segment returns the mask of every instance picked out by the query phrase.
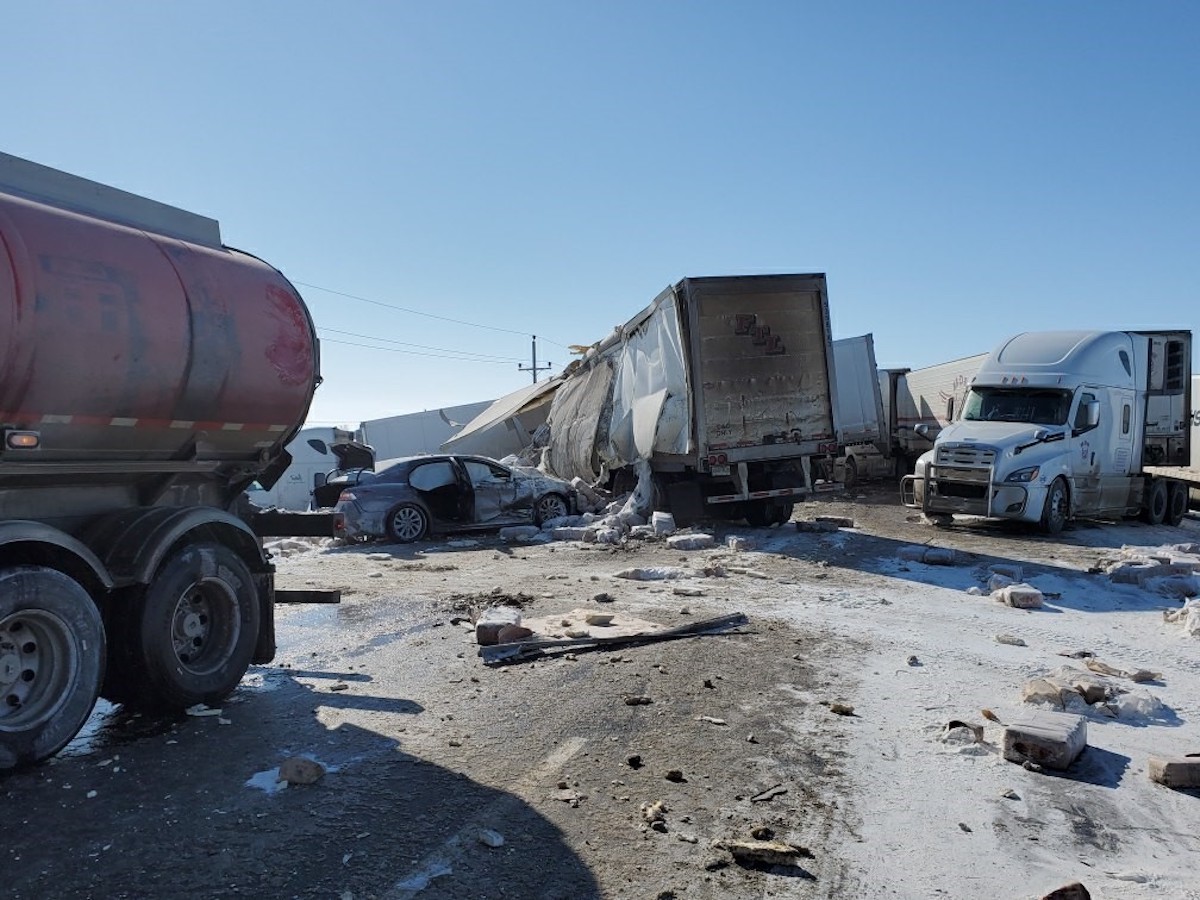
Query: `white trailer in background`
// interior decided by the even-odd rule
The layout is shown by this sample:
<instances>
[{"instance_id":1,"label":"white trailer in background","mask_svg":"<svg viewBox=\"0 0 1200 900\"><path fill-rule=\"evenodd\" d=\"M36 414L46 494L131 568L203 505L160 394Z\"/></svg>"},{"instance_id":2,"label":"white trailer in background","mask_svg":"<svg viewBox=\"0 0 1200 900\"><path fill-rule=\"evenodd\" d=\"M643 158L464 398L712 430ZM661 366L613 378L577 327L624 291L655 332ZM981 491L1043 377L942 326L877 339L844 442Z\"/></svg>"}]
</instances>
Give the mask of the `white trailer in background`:
<instances>
[{"instance_id":1,"label":"white trailer in background","mask_svg":"<svg viewBox=\"0 0 1200 900\"><path fill-rule=\"evenodd\" d=\"M844 402L852 407L844 413L854 419L853 406L864 402L868 389L879 398L882 427L875 438L869 438L869 429L860 429L860 440L851 440L855 433L849 430L834 465L834 478L849 488L860 480L900 475L911 470L916 459L931 446L938 433L957 416L972 379L988 354L981 354L914 370L899 368L874 370L873 341L867 349L861 344L867 336L834 342L837 377L839 413ZM876 381L872 389L866 386L863 379L865 353L868 348ZM847 380L860 386L845 396L842 385Z\"/></svg>"},{"instance_id":2,"label":"white trailer in background","mask_svg":"<svg viewBox=\"0 0 1200 900\"><path fill-rule=\"evenodd\" d=\"M331 427L309 427L301 430L285 448L293 459L269 491L253 485L247 492L249 499L259 507L304 511L311 508L314 489L321 486L334 473L351 469L372 468L374 460L369 448L358 440L359 435L353 431Z\"/></svg>"},{"instance_id":3,"label":"white trailer in background","mask_svg":"<svg viewBox=\"0 0 1200 900\"><path fill-rule=\"evenodd\" d=\"M939 433L957 418L972 380L989 354L984 353L910 371L889 369L895 389L889 390L889 417L893 438L893 450L906 461L906 470L923 453L929 449Z\"/></svg>"},{"instance_id":4,"label":"white trailer in background","mask_svg":"<svg viewBox=\"0 0 1200 900\"><path fill-rule=\"evenodd\" d=\"M888 429L883 406L880 375L877 369L872 333L861 336L836 340L832 343L837 388L834 400L838 423L839 452L833 463L833 479L851 489L861 478L878 476L883 473L887 463Z\"/></svg>"},{"instance_id":5,"label":"white trailer in background","mask_svg":"<svg viewBox=\"0 0 1200 900\"><path fill-rule=\"evenodd\" d=\"M493 401L478 402L363 421L360 425L362 440L374 447L377 459L392 459L426 453L438 453L443 444L460 434L464 426L489 407Z\"/></svg>"}]
</instances>

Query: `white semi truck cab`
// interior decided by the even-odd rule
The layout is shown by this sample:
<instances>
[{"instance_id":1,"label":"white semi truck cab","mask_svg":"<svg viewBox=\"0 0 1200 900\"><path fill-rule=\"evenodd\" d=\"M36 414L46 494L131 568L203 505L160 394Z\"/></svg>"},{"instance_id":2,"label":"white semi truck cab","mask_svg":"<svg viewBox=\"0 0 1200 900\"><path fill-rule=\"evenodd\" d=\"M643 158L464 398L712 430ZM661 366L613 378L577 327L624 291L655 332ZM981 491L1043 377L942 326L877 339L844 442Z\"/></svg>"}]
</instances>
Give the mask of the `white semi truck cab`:
<instances>
[{"instance_id":1,"label":"white semi truck cab","mask_svg":"<svg viewBox=\"0 0 1200 900\"><path fill-rule=\"evenodd\" d=\"M1139 515L1153 524L1178 524L1187 512L1190 450L1191 332L1177 331L1029 332L1010 338L989 355L974 378L958 418L938 435L933 447L918 459L914 474L902 481L901 500L939 522L958 514L1035 523L1055 534L1073 517Z\"/></svg>"}]
</instances>

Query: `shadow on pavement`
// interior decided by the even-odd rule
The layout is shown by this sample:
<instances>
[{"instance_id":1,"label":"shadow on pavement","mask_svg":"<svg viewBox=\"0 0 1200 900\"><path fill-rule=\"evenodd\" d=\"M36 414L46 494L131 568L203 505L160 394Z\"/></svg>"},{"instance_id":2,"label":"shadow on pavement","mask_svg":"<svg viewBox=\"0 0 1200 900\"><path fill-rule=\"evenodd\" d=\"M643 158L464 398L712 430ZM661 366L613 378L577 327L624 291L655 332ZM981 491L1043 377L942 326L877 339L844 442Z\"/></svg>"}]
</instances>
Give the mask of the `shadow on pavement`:
<instances>
[{"instance_id":1,"label":"shadow on pavement","mask_svg":"<svg viewBox=\"0 0 1200 900\"><path fill-rule=\"evenodd\" d=\"M89 743L36 768L0 779L0 800L13 817L5 828L3 869L6 898L306 897L474 897L582 898L599 896L596 880L553 825L515 795L486 786L405 751L403 718L423 710L413 701L351 692L316 691L296 681L287 670L273 670L262 688L236 693L218 717L138 717L102 708ZM316 759L328 773L314 785L275 790L274 769L294 754ZM346 721L329 728L318 719L336 710L354 710L359 720L386 715L380 726L398 739ZM485 829L503 836L503 846L488 846L496 840Z\"/></svg>"}]
</instances>

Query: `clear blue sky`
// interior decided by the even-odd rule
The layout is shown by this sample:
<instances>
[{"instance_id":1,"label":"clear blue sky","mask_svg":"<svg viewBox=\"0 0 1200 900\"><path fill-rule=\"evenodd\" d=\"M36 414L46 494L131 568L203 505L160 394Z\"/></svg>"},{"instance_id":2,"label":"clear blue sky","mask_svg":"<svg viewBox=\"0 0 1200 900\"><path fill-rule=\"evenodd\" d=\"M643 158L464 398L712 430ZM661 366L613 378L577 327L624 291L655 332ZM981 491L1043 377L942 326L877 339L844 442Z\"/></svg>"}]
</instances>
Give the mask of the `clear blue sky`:
<instances>
[{"instance_id":1,"label":"clear blue sky","mask_svg":"<svg viewBox=\"0 0 1200 900\"><path fill-rule=\"evenodd\" d=\"M0 44L5 89L2 150L220 219L225 242L265 257L299 285L323 334L323 384L309 421L341 423L492 398L528 384L529 334L542 336L539 360L569 362L565 344L597 341L683 275L826 271L835 337L874 332L879 364L920 366L986 350L1011 332L1042 328L1187 326L1200 331L1200 5L1189 2L856 2L852 3L578 2L62 2L41 0L7 6ZM376 305L387 304L507 331L471 327Z\"/></svg>"}]
</instances>

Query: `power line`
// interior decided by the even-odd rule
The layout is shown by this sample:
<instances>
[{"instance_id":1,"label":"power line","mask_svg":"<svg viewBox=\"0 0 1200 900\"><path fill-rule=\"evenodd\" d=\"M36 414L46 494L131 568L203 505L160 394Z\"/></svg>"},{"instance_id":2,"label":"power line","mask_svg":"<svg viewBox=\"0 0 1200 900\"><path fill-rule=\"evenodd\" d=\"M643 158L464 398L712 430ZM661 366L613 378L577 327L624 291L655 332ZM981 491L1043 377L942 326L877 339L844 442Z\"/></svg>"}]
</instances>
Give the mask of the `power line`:
<instances>
[{"instance_id":1,"label":"power line","mask_svg":"<svg viewBox=\"0 0 1200 900\"><path fill-rule=\"evenodd\" d=\"M429 313L391 303L384 302L345 292L293 279L293 284L350 299L382 307L451 323L499 332L526 336L529 332L461 320ZM567 346L543 337L543 340L566 349Z\"/></svg>"},{"instance_id":2,"label":"power line","mask_svg":"<svg viewBox=\"0 0 1200 900\"><path fill-rule=\"evenodd\" d=\"M331 328L319 327L321 333L331 333L345 336L354 337L402 346L418 348L422 350L430 350L482 358L489 361L504 362L521 362L518 358L500 356L492 354L486 354L449 348L436 347L401 341L335 329Z\"/></svg>"},{"instance_id":3,"label":"power line","mask_svg":"<svg viewBox=\"0 0 1200 900\"><path fill-rule=\"evenodd\" d=\"M386 347L328 338L322 338L322 342L404 354L442 359L505 365L510 365L515 360L497 359L484 359L475 357L437 354L391 347Z\"/></svg>"}]
</instances>

